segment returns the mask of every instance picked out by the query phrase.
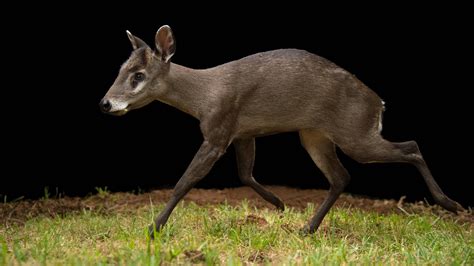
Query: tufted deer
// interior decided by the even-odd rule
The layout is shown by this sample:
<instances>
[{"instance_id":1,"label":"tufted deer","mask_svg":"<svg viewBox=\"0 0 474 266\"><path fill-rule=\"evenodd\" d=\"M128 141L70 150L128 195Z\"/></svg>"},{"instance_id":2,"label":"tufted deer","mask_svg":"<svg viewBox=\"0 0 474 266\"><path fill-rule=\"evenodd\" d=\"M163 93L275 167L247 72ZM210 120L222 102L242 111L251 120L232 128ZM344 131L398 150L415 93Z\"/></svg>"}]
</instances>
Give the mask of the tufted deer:
<instances>
[{"instance_id":1,"label":"tufted deer","mask_svg":"<svg viewBox=\"0 0 474 266\"><path fill-rule=\"evenodd\" d=\"M134 49L130 57L123 65L114 83L100 103L100 108L105 114L122 115L133 109L137 109L157 100L170 105L199 119L204 140L192 161L175 187L171 198L150 228L151 236L165 224L176 205L195 184L206 176L215 163L225 152L232 142L236 149L239 176L242 182L255 190L260 196L280 209L284 210L284 204L279 198L256 181L252 175L255 153L255 137L284 132L298 131L303 146L331 184L328 196L303 230L310 233L315 232L326 214L349 182L350 176L337 158L335 146L339 146L344 153L361 163L382 162L404 162L412 164L419 170L436 202L447 210L454 212L463 210L462 206L445 195L433 178L415 141L400 142L396 143L385 140L381 135L383 102L376 94L354 76L326 59L302 50L285 49L259 53L209 69L195 70L169 62L177 47L171 28L166 25L157 30L154 51L144 41L126 31Z\"/></svg>"}]
</instances>

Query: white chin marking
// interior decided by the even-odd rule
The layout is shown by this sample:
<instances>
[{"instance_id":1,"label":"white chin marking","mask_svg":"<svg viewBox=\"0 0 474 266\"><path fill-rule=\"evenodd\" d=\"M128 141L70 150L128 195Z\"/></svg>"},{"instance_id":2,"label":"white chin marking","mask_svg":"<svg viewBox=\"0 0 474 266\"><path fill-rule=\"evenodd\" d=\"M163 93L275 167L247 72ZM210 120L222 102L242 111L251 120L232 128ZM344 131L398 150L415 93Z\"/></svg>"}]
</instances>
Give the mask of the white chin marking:
<instances>
[{"instance_id":1,"label":"white chin marking","mask_svg":"<svg viewBox=\"0 0 474 266\"><path fill-rule=\"evenodd\" d=\"M110 112L128 112L127 106L128 108L128 103L117 101L113 99L109 100L111 107Z\"/></svg>"},{"instance_id":2,"label":"white chin marking","mask_svg":"<svg viewBox=\"0 0 474 266\"><path fill-rule=\"evenodd\" d=\"M111 113L119 116L121 116L127 114L128 110L129 109L125 109Z\"/></svg>"}]
</instances>

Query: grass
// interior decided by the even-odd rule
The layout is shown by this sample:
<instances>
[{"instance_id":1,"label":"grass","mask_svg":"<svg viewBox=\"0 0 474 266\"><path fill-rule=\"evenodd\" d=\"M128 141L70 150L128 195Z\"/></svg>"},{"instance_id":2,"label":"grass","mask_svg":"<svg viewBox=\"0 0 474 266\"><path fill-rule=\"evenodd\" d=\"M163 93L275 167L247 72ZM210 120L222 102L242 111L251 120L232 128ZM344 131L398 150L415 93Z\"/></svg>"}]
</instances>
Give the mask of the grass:
<instances>
[{"instance_id":1,"label":"grass","mask_svg":"<svg viewBox=\"0 0 474 266\"><path fill-rule=\"evenodd\" d=\"M316 264L431 264L441 265L450 264L474 265L474 227L469 224L461 224L450 219L440 218L432 214L381 214L346 208L334 208L328 215L319 231L312 235L302 235L299 230L313 214L316 206L309 204L305 210L288 209L284 212L250 207L245 200L238 207L225 204L210 206L199 206L191 202L179 204L164 229L156 235L156 239L152 242L147 236L147 226L157 212L163 208L163 204L130 210L105 213L87 210L54 217L39 216L28 220L25 224L0 224L0 265L40 264L47 265L117 264L124 265L188 264L218 264L237 265L250 263L287 265Z\"/></svg>"}]
</instances>

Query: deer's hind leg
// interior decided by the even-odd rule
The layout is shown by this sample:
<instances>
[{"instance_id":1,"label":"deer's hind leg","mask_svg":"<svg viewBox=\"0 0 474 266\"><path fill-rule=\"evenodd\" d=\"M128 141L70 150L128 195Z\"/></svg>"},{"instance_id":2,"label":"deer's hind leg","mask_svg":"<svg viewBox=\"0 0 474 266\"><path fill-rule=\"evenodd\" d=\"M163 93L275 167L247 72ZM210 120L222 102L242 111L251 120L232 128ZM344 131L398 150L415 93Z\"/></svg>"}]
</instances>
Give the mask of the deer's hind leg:
<instances>
[{"instance_id":1,"label":"deer's hind leg","mask_svg":"<svg viewBox=\"0 0 474 266\"><path fill-rule=\"evenodd\" d=\"M302 145L307 151L316 165L318 166L330 183L330 187L328 195L308 224L305 226L304 230L310 233L312 233L316 231L320 225L323 219L332 206L346 187L350 180L350 176L347 171L340 162L337 156L334 143L319 131L313 130L304 130L299 132Z\"/></svg>"},{"instance_id":2,"label":"deer's hind leg","mask_svg":"<svg viewBox=\"0 0 474 266\"><path fill-rule=\"evenodd\" d=\"M362 137L346 141L343 139L340 140L336 139L337 145L349 156L361 163L381 163L398 162L409 163L415 166L423 177L435 201L444 208L450 211L455 212L464 210L462 206L445 195L433 177L415 141L399 142L391 142L384 139L379 132L374 132L371 134L367 134Z\"/></svg>"},{"instance_id":3,"label":"deer's hind leg","mask_svg":"<svg viewBox=\"0 0 474 266\"><path fill-rule=\"evenodd\" d=\"M246 139L238 139L234 140L239 176L242 182L253 189L264 199L272 204L280 210L284 210L284 205L280 198L270 191L265 188L259 183L255 180L252 174L253 169L254 165L255 155L255 138L248 138Z\"/></svg>"}]
</instances>

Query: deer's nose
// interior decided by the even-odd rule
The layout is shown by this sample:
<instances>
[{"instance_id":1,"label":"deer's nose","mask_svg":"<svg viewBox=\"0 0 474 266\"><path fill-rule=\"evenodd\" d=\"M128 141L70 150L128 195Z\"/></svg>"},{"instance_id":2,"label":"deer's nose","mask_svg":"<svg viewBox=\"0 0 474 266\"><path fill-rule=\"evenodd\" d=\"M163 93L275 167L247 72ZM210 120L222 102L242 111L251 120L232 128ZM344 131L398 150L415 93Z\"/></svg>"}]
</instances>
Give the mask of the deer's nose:
<instances>
[{"instance_id":1,"label":"deer's nose","mask_svg":"<svg viewBox=\"0 0 474 266\"><path fill-rule=\"evenodd\" d=\"M102 112L109 112L111 108L111 104L109 100L105 99L102 99L99 104L100 108Z\"/></svg>"}]
</instances>

